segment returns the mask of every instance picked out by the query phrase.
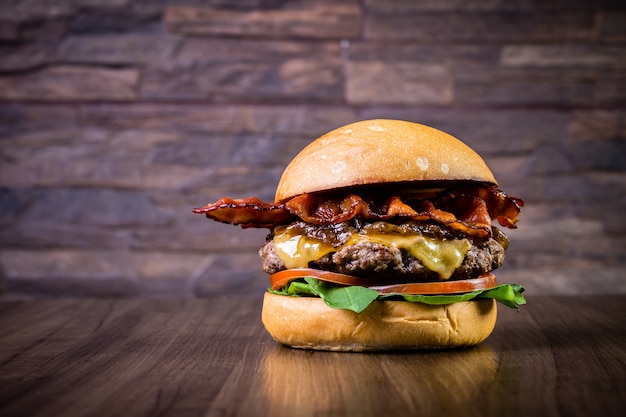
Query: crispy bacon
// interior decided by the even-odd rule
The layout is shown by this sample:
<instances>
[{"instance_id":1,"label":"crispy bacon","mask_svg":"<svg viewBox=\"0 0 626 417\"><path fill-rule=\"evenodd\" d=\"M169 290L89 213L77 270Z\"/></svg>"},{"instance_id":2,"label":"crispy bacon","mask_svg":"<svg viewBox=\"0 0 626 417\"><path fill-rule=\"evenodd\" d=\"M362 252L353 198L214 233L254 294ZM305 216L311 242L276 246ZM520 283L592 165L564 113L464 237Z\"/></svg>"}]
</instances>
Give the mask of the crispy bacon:
<instances>
[{"instance_id":1,"label":"crispy bacon","mask_svg":"<svg viewBox=\"0 0 626 417\"><path fill-rule=\"evenodd\" d=\"M285 208L290 212L306 222L316 224L331 224L344 222L357 217L372 221L388 221L395 218L403 218L407 220L422 221L431 220L472 236L483 237L489 236L491 232L491 220L485 202L479 198L475 197L467 198L463 197L452 200L454 204L448 204L448 210L439 209L432 200L420 200L408 204L404 202L397 196L392 196L382 204L377 204L373 201L366 201L357 195L353 194L339 200L323 200L309 194L303 194L285 202Z\"/></svg>"},{"instance_id":2,"label":"crispy bacon","mask_svg":"<svg viewBox=\"0 0 626 417\"><path fill-rule=\"evenodd\" d=\"M244 228L252 227L263 228L272 228L279 224L285 224L290 222L293 216L283 206L264 202L256 198L236 199L225 197L214 203L208 204L202 207L193 209L193 213L205 214L207 218L220 222L236 225L240 225Z\"/></svg>"},{"instance_id":3,"label":"crispy bacon","mask_svg":"<svg viewBox=\"0 0 626 417\"><path fill-rule=\"evenodd\" d=\"M523 200L509 196L495 187L478 187L474 186L455 189L426 200L404 200L398 196L393 196L383 199L351 194L345 197L331 197L318 194L303 194L295 197L282 204L267 203L255 198L237 199L223 198L216 202L194 210L195 213L205 214L208 218L218 221L248 227L272 228L280 224L288 224L299 218L306 222L316 224L336 224L356 218L372 221L388 221L392 219L402 219L418 221L431 221L448 226L471 236L482 237L490 236L492 219L496 219L502 227L515 228Z\"/></svg>"},{"instance_id":4,"label":"crispy bacon","mask_svg":"<svg viewBox=\"0 0 626 417\"><path fill-rule=\"evenodd\" d=\"M459 197L467 197L478 198L484 201L489 215L491 219L496 219L501 226L514 229L518 220L518 216L524 204L523 200L516 197L510 196L501 190L495 187L462 187L456 190L450 191L441 199L450 199L460 203Z\"/></svg>"}]
</instances>

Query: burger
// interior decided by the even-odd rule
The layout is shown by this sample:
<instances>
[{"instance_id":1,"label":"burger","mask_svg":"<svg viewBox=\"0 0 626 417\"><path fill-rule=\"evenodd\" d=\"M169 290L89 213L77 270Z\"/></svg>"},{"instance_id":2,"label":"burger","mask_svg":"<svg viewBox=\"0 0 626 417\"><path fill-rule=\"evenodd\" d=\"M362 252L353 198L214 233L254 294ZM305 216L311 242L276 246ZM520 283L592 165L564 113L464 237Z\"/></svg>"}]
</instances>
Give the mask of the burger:
<instances>
[{"instance_id":1,"label":"burger","mask_svg":"<svg viewBox=\"0 0 626 417\"><path fill-rule=\"evenodd\" d=\"M495 328L498 302L513 309L525 303L522 285L498 283L493 271L502 265L508 240L502 228L515 229L523 201L502 191L484 160L468 146L451 135L426 125L400 120L377 119L361 121L338 128L311 142L286 167L277 186L274 202L265 202L255 198L236 199L226 198L193 210L211 219L244 227L268 228L269 233L259 252L263 269L269 276L270 285L263 297L262 322L275 341L295 348L340 351L431 349L473 346L485 340Z\"/></svg>"}]
</instances>

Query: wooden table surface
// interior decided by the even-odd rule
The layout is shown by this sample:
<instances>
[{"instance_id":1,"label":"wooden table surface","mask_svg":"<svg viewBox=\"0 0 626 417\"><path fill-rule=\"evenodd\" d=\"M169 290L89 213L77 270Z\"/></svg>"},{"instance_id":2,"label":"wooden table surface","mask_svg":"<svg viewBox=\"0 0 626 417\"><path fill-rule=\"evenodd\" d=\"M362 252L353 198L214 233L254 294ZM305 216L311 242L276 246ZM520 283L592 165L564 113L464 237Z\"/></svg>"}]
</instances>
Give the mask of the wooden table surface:
<instances>
[{"instance_id":1,"label":"wooden table surface","mask_svg":"<svg viewBox=\"0 0 626 417\"><path fill-rule=\"evenodd\" d=\"M500 306L497 328L487 341L475 348L448 351L401 353L338 353L295 350L278 345L266 334L260 322L261 297L223 297L177 300L84 300L0 301L0 416L332 416L571 416L622 416L626 407L626 296L547 297L534 295L519 313Z\"/></svg>"}]
</instances>

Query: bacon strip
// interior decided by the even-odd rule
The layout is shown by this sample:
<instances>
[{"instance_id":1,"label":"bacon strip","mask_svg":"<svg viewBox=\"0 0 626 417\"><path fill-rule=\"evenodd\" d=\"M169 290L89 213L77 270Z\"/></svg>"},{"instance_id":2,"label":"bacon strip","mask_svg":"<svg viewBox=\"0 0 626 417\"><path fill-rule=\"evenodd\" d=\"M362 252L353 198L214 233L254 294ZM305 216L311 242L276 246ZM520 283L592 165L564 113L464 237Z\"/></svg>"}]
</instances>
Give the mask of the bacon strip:
<instances>
[{"instance_id":1,"label":"bacon strip","mask_svg":"<svg viewBox=\"0 0 626 417\"><path fill-rule=\"evenodd\" d=\"M272 228L279 224L285 224L290 223L293 217L283 206L264 202L256 198L236 199L225 197L214 203L210 203L202 207L193 209L193 212L199 214L205 214L207 218L220 222L236 225L240 225L244 228L252 227L265 228Z\"/></svg>"},{"instance_id":2,"label":"bacon strip","mask_svg":"<svg viewBox=\"0 0 626 417\"><path fill-rule=\"evenodd\" d=\"M316 224L334 224L344 222L356 217L371 221L388 221L395 218L403 218L407 220L424 221L430 220L445 225L472 236L483 237L490 236L492 219L496 219L502 227L515 228L523 200L509 196L496 187L484 187L467 187L449 191L428 200L414 200L404 201L398 196L393 196L383 200L351 194L342 198L308 194L299 195L282 204L267 203L255 198L241 199L223 198L216 202L194 210L195 213L205 214L208 218L221 222L249 227L272 228L280 224L288 224L299 218L306 222Z\"/></svg>"},{"instance_id":3,"label":"bacon strip","mask_svg":"<svg viewBox=\"0 0 626 417\"><path fill-rule=\"evenodd\" d=\"M523 200L509 195L495 187L464 187L449 193L448 198L458 199L459 196L479 198L485 202L489 216L493 219L497 219L499 224L504 227L514 229L518 220L518 216L524 204Z\"/></svg>"},{"instance_id":4,"label":"bacon strip","mask_svg":"<svg viewBox=\"0 0 626 417\"><path fill-rule=\"evenodd\" d=\"M341 200L321 200L310 194L303 194L285 202L285 208L290 212L306 222L316 224L332 224L344 222L357 217L367 220L376 221L388 221L394 218L404 218L408 220L423 221L432 220L438 223L447 225L454 229L473 236L487 237L491 232L491 219L484 201L476 197L454 199L448 210L443 210L436 207L435 202L428 200L413 201L411 205L403 202L398 196L393 196L380 206L381 210L376 210L377 206L374 202L367 202L357 195L352 194Z\"/></svg>"}]
</instances>

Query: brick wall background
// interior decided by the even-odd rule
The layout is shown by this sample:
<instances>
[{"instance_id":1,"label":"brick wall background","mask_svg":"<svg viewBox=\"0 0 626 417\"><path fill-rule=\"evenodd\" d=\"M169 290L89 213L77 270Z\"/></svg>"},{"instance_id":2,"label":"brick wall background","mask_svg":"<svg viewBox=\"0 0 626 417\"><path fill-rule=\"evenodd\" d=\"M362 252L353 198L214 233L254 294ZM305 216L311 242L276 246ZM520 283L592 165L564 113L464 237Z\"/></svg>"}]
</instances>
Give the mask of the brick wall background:
<instances>
[{"instance_id":1,"label":"brick wall background","mask_svg":"<svg viewBox=\"0 0 626 417\"><path fill-rule=\"evenodd\" d=\"M523 283L529 294L626 292L626 11L619 1L547 0L494 0L384 1L180 0L1 0L0 9L0 282L5 296L201 296L216 292L261 293L268 283L256 254L267 232L213 223L191 213L191 209L224 196L272 198L281 170L300 149L322 133L355 120L378 117L401 118L432 125L461 138L485 157L504 190L527 201L517 230L511 232L506 266L498 272L502 281Z\"/></svg>"}]
</instances>

